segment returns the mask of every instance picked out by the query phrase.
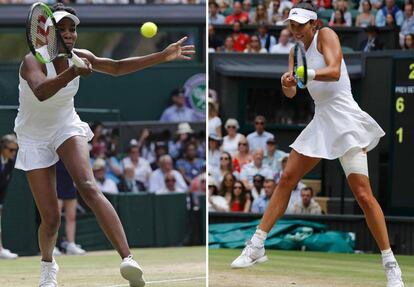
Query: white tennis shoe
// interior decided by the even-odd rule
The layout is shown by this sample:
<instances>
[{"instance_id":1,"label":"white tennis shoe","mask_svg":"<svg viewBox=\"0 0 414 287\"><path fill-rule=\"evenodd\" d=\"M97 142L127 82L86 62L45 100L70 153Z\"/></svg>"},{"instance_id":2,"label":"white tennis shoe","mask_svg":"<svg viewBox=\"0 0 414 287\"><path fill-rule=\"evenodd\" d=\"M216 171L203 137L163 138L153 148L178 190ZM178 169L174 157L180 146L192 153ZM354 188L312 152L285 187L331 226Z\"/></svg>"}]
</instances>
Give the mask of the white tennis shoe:
<instances>
[{"instance_id":1,"label":"white tennis shoe","mask_svg":"<svg viewBox=\"0 0 414 287\"><path fill-rule=\"evenodd\" d=\"M264 246L260 247L257 247L253 245L251 241L248 241L240 256L234 260L231 264L232 269L233 268L244 268L249 267L257 263L261 263L266 262L269 258L265 255L265 251Z\"/></svg>"},{"instance_id":2,"label":"white tennis shoe","mask_svg":"<svg viewBox=\"0 0 414 287\"><path fill-rule=\"evenodd\" d=\"M384 268L386 274L387 280L387 287L404 287L404 284L402 280L402 273L398 264L396 261L393 261L385 263Z\"/></svg>"},{"instance_id":3,"label":"white tennis shoe","mask_svg":"<svg viewBox=\"0 0 414 287\"><path fill-rule=\"evenodd\" d=\"M59 271L59 267L55 260L53 258L53 262L49 262L41 261L41 273L40 278L39 287L56 287L58 286L57 279L57 272Z\"/></svg>"},{"instance_id":4,"label":"white tennis shoe","mask_svg":"<svg viewBox=\"0 0 414 287\"><path fill-rule=\"evenodd\" d=\"M68 244L66 248L66 254L69 255L83 255L87 252L73 242L68 243Z\"/></svg>"},{"instance_id":5,"label":"white tennis shoe","mask_svg":"<svg viewBox=\"0 0 414 287\"><path fill-rule=\"evenodd\" d=\"M13 254L10 250L3 248L0 251L0 259L14 259L18 258L18 255L14 253Z\"/></svg>"},{"instance_id":6,"label":"white tennis shoe","mask_svg":"<svg viewBox=\"0 0 414 287\"><path fill-rule=\"evenodd\" d=\"M124 258L120 266L120 271L123 278L129 281L130 285L130 287L141 287L145 286L145 280L143 276L143 272L142 269L138 263L133 259L131 255L125 258Z\"/></svg>"}]
</instances>

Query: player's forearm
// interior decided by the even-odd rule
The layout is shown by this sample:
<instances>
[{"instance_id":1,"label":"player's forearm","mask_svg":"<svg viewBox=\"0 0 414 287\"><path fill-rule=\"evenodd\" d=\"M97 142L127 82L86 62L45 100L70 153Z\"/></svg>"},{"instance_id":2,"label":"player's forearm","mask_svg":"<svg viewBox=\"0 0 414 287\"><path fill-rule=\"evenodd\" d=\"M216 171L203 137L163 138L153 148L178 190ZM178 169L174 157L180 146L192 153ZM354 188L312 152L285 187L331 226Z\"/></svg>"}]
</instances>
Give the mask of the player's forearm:
<instances>
[{"instance_id":1,"label":"player's forearm","mask_svg":"<svg viewBox=\"0 0 414 287\"><path fill-rule=\"evenodd\" d=\"M36 87L32 89L35 95L41 102L46 100L50 98L56 94L60 90L64 87L71 81L78 76L75 70L75 66L71 66L61 73L54 78L48 79L43 82Z\"/></svg>"},{"instance_id":2,"label":"player's forearm","mask_svg":"<svg viewBox=\"0 0 414 287\"><path fill-rule=\"evenodd\" d=\"M314 80L321 81L330 82L334 81L338 81L340 77L341 73L340 67L333 67L327 66L327 67L320 69L316 70L315 72L316 72Z\"/></svg>"},{"instance_id":3,"label":"player's forearm","mask_svg":"<svg viewBox=\"0 0 414 287\"><path fill-rule=\"evenodd\" d=\"M155 65L162 63L166 61L166 57L165 53L161 52L155 53L140 57L133 57L120 60L116 61L116 68L111 75L119 76L135 72Z\"/></svg>"}]
</instances>

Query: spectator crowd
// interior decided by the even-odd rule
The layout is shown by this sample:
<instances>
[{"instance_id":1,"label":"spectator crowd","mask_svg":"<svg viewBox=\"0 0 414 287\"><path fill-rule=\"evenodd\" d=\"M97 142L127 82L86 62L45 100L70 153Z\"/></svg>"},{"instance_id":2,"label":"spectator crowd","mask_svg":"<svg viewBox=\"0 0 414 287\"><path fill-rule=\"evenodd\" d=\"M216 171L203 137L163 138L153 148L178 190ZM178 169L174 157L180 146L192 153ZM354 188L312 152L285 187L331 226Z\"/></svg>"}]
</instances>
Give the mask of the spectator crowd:
<instances>
[{"instance_id":1,"label":"spectator crowd","mask_svg":"<svg viewBox=\"0 0 414 287\"><path fill-rule=\"evenodd\" d=\"M208 32L209 38L209 52L269 53L288 54L293 44L293 38L284 21L288 17L290 9L299 1L279 0L268 0L260 1L244 0L240 1L232 0L209 0ZM413 7L413 0L313 0L309 0L318 10L318 26L343 27L360 27L366 30L366 39L359 46L359 50L366 52L383 49L383 43L377 39L378 28L385 27L391 27L398 34L400 49L413 49L414 26ZM216 36L217 25L231 25L232 33L224 37ZM282 27L278 37L268 30L276 26ZM253 33L247 34L244 27L251 26L256 29Z\"/></svg>"}]
</instances>

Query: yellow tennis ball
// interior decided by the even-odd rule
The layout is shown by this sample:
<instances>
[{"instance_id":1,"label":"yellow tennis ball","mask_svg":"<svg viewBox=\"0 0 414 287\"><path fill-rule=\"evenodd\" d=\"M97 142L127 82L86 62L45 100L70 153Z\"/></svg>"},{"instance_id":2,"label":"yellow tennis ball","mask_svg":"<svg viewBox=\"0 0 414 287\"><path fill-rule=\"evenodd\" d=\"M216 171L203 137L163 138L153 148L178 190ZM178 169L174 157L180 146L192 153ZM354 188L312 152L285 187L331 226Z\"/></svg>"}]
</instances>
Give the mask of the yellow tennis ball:
<instances>
[{"instance_id":1,"label":"yellow tennis ball","mask_svg":"<svg viewBox=\"0 0 414 287\"><path fill-rule=\"evenodd\" d=\"M157 25L152 22L145 22L141 27L141 33L144 37L149 38L151 38L155 36L157 32Z\"/></svg>"},{"instance_id":2,"label":"yellow tennis ball","mask_svg":"<svg viewBox=\"0 0 414 287\"><path fill-rule=\"evenodd\" d=\"M300 78L304 78L304 72L305 72L304 70L304 66L299 66L296 71L296 75Z\"/></svg>"}]
</instances>

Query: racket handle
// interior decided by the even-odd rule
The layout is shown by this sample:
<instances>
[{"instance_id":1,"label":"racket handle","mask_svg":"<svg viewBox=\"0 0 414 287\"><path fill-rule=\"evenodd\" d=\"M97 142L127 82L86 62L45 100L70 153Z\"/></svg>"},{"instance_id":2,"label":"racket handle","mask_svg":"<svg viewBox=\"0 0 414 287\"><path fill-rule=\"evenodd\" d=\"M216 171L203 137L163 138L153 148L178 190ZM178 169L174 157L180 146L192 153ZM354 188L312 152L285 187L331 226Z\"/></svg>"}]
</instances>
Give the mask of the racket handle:
<instances>
[{"instance_id":1,"label":"racket handle","mask_svg":"<svg viewBox=\"0 0 414 287\"><path fill-rule=\"evenodd\" d=\"M86 68L86 65L84 61L74 53L72 51L72 56L71 58L73 62L74 65L81 68Z\"/></svg>"}]
</instances>

